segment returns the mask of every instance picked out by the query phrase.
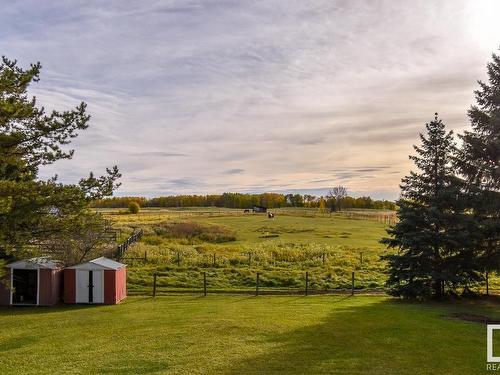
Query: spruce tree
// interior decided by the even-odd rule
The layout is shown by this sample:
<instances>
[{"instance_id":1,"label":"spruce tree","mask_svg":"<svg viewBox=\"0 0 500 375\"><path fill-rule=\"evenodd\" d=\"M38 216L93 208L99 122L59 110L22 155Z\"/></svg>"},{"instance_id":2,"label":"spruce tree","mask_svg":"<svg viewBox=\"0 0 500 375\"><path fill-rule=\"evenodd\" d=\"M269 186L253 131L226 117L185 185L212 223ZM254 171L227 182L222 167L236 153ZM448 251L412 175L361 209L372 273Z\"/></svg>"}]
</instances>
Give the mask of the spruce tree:
<instances>
[{"instance_id":1,"label":"spruce tree","mask_svg":"<svg viewBox=\"0 0 500 375\"><path fill-rule=\"evenodd\" d=\"M469 210L473 216L476 227L475 236L474 250L479 252L480 264L479 270L483 271L488 281L488 273L500 270L500 56L493 54L493 60L487 65L488 83L479 81L480 88L475 93L477 104L472 106L468 113L472 127L472 131L467 131L461 136L462 146L457 154L457 166L464 180L469 201Z\"/></svg>"},{"instance_id":2,"label":"spruce tree","mask_svg":"<svg viewBox=\"0 0 500 375\"><path fill-rule=\"evenodd\" d=\"M408 298L416 298L441 297L446 291L454 292L461 286L467 285L471 277L467 269L461 267L464 257L469 258L467 251L468 232L469 224L463 212L463 202L460 183L454 174L451 162L455 147L452 132L447 132L443 123L436 115L434 120L426 125L427 135L420 134L421 147L414 146L417 155L410 157L419 171L412 172L401 181L401 197L399 201L398 223L388 231L391 237L383 239L383 243L398 250L397 254L386 256L389 264L389 273L388 284L391 294Z\"/></svg>"},{"instance_id":3,"label":"spruce tree","mask_svg":"<svg viewBox=\"0 0 500 375\"><path fill-rule=\"evenodd\" d=\"M27 69L20 68L15 61L3 57L0 63L0 261L25 256L38 255L41 248L48 249L47 244L71 242L83 232L93 231L93 227L105 227L105 222L88 208L89 204L92 199L110 195L117 185L115 181L120 175L116 167L109 170L106 176L96 177L91 173L89 177L81 179L79 183L67 185L58 182L56 176L47 180L39 179L39 168L62 159L70 159L74 152L64 147L81 131L87 128L90 117L86 113L86 104L82 103L72 110L46 112L43 107L38 107L35 98L28 95L29 85L38 81L41 67L39 63L32 65Z\"/></svg>"}]
</instances>

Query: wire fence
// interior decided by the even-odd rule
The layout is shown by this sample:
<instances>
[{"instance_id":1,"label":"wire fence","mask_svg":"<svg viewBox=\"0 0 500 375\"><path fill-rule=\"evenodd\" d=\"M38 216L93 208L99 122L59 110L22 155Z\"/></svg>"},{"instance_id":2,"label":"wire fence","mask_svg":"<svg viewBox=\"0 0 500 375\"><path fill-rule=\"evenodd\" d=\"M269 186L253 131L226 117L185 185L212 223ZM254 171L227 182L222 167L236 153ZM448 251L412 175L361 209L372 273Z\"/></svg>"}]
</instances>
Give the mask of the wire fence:
<instances>
[{"instance_id":1,"label":"wire fence","mask_svg":"<svg viewBox=\"0 0 500 375\"><path fill-rule=\"evenodd\" d=\"M381 294L385 293L385 289L381 287L370 287L361 273L351 272L350 275L344 274L336 278L329 274L306 271L293 274L274 271L251 271L240 275L224 271L216 271L190 270L181 274L174 271L154 272L144 275L139 279L129 281L129 295L150 295L154 296L183 293L198 294L240 294L263 295L295 295L330 294L353 294L358 293Z\"/></svg>"},{"instance_id":2,"label":"wire fence","mask_svg":"<svg viewBox=\"0 0 500 375\"><path fill-rule=\"evenodd\" d=\"M336 211L324 210L313 208L270 208L268 211L280 216L291 216L329 218L339 216L357 220L365 220L381 222L387 225L394 225L397 220L396 211L384 210L358 210L354 209L350 210ZM139 214L134 215L135 221L161 221L167 219L184 219L204 217L243 216L249 216L256 215L265 216L267 213L258 213L242 209L229 209L225 208L204 210L202 209L185 210L179 209L154 209L149 208L142 210ZM109 209L104 209L101 211L111 216L121 215L120 211Z\"/></svg>"},{"instance_id":3,"label":"wire fence","mask_svg":"<svg viewBox=\"0 0 500 375\"><path fill-rule=\"evenodd\" d=\"M152 296L174 294L235 294L258 295L306 295L329 294L386 294L385 281L367 270L357 270L350 272L344 270L334 273L320 269L300 270L274 269L235 269L195 268L179 268L173 267L160 270L151 269L147 272L135 272L131 270L128 280L128 289L130 295ZM500 290L496 284L487 291L483 286L478 286L477 293L484 295L499 296Z\"/></svg>"}]
</instances>

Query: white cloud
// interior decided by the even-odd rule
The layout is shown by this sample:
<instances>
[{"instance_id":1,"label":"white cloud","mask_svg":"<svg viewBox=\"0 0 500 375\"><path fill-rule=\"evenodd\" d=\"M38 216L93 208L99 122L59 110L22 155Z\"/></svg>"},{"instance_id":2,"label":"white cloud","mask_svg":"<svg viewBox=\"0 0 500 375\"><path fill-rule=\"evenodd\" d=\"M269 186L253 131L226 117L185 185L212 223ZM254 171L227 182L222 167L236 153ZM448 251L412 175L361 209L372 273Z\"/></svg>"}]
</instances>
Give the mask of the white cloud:
<instances>
[{"instance_id":1,"label":"white cloud","mask_svg":"<svg viewBox=\"0 0 500 375\"><path fill-rule=\"evenodd\" d=\"M58 173L63 180L72 180L90 170L100 171L107 165L118 164L124 172L121 194L209 193L230 190L261 190L320 189L339 182L362 194L397 197L399 179L412 167L406 158L424 125L437 110L450 128L459 129L467 125L466 109L472 102L476 79L484 78L486 61L500 42L498 25L494 16L498 1L424 1L416 3L390 1L267 1L248 2L222 1L172 1L164 2L94 1L77 4L38 1L7 4L0 15L0 52L25 64L40 60L44 67L41 81L32 88L46 108L70 108L84 99L92 116L92 126L75 141L75 159L54 164L45 173Z\"/></svg>"}]
</instances>

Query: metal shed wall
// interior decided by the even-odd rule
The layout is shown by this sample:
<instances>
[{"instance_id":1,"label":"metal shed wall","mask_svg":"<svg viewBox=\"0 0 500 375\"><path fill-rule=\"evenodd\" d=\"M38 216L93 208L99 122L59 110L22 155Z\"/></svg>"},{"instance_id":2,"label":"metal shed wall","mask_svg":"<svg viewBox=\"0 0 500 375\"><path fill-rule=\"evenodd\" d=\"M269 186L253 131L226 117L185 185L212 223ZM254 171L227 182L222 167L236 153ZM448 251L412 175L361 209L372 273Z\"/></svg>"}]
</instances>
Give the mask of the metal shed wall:
<instances>
[{"instance_id":1,"label":"metal shed wall","mask_svg":"<svg viewBox=\"0 0 500 375\"><path fill-rule=\"evenodd\" d=\"M64 302L72 304L76 303L76 270L74 269L65 269L64 272Z\"/></svg>"},{"instance_id":2,"label":"metal shed wall","mask_svg":"<svg viewBox=\"0 0 500 375\"><path fill-rule=\"evenodd\" d=\"M0 280L0 306L8 306L10 303L10 292L9 288L10 282L10 269L5 269L6 275L3 279Z\"/></svg>"},{"instance_id":3,"label":"metal shed wall","mask_svg":"<svg viewBox=\"0 0 500 375\"><path fill-rule=\"evenodd\" d=\"M117 270L104 270L104 304L114 304L118 303L126 297L126 267L123 267Z\"/></svg>"},{"instance_id":4,"label":"metal shed wall","mask_svg":"<svg viewBox=\"0 0 500 375\"><path fill-rule=\"evenodd\" d=\"M56 304L60 301L61 291L62 275L61 270L44 269L40 269L39 288L39 305L52 305Z\"/></svg>"},{"instance_id":5,"label":"metal shed wall","mask_svg":"<svg viewBox=\"0 0 500 375\"><path fill-rule=\"evenodd\" d=\"M62 270L58 269L39 269L39 278L37 287L38 289L38 305L43 306L55 305L60 301L62 286ZM10 305L11 297L11 280L10 276L11 272L11 268L6 269L7 274L0 283L0 305L6 306Z\"/></svg>"},{"instance_id":6,"label":"metal shed wall","mask_svg":"<svg viewBox=\"0 0 500 375\"><path fill-rule=\"evenodd\" d=\"M126 284L126 268L125 266L115 270L104 270L104 304L116 304L125 298L127 293ZM70 268L64 270L64 302L67 303L72 304L76 303L76 269ZM100 266L95 266L96 270L102 270Z\"/></svg>"}]
</instances>

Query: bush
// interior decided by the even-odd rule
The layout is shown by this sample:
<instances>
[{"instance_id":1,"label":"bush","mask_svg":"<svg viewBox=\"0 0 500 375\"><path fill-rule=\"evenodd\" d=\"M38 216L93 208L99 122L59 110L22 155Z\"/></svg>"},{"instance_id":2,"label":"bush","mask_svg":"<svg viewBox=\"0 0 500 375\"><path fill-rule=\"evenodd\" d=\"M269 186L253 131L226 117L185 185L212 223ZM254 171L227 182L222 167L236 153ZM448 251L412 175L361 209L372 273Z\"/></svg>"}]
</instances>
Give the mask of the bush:
<instances>
[{"instance_id":1,"label":"bush","mask_svg":"<svg viewBox=\"0 0 500 375\"><path fill-rule=\"evenodd\" d=\"M213 243L221 243L235 241L236 239L234 232L227 228L215 225L204 225L194 222L180 222L176 223L167 223L157 227L155 229L156 234L168 238L187 239L191 241L195 239Z\"/></svg>"},{"instance_id":2,"label":"bush","mask_svg":"<svg viewBox=\"0 0 500 375\"><path fill-rule=\"evenodd\" d=\"M129 205L129 213L134 214L138 214L140 210L140 207L138 203L136 202L131 202Z\"/></svg>"}]
</instances>

